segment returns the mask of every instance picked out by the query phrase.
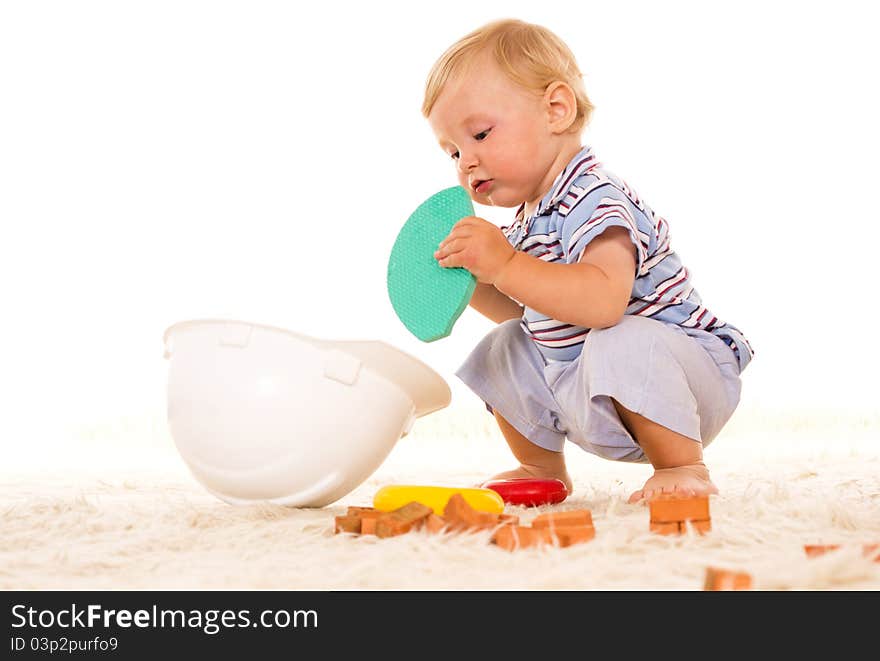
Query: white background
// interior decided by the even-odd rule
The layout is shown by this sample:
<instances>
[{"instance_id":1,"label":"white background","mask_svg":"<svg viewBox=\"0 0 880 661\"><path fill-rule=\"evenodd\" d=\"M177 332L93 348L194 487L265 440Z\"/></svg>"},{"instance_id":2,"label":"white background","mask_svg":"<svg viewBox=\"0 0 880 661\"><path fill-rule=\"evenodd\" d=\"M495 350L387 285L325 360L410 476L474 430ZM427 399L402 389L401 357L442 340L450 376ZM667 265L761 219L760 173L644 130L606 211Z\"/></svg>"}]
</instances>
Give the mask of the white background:
<instances>
[{"instance_id":1,"label":"white background","mask_svg":"<svg viewBox=\"0 0 880 661\"><path fill-rule=\"evenodd\" d=\"M448 379L455 401L471 396L452 373L491 324L467 309L449 338L425 345L410 335L393 313L384 285L388 253L402 222L426 196L456 183L452 164L436 145L420 110L424 80L433 61L456 39L492 18L519 17L556 31L576 53L596 112L583 140L670 223L674 243L711 311L745 331L758 354L744 375L744 406L876 413L877 343L878 105L876 24L863 3L498 1L416 3L176 2L29 2L0 4L0 281L3 294L0 339L4 444L38 443L121 418L164 416L166 368L161 335L170 324L191 318L228 318L274 325L327 339L380 339L419 357ZM513 210L477 208L497 224L508 224Z\"/></svg>"}]
</instances>

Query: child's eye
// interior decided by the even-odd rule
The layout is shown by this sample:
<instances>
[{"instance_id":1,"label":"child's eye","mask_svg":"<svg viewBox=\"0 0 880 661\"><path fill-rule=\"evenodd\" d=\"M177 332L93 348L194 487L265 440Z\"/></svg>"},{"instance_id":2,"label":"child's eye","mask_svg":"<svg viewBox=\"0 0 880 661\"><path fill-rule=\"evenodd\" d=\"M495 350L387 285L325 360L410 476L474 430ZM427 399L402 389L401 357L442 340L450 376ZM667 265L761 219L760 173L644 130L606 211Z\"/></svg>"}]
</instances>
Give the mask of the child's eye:
<instances>
[{"instance_id":1,"label":"child's eye","mask_svg":"<svg viewBox=\"0 0 880 661\"><path fill-rule=\"evenodd\" d=\"M475 135L474 134L474 139L478 141L482 141L483 140L487 137L491 130L492 129L487 129L485 130L480 132Z\"/></svg>"}]
</instances>

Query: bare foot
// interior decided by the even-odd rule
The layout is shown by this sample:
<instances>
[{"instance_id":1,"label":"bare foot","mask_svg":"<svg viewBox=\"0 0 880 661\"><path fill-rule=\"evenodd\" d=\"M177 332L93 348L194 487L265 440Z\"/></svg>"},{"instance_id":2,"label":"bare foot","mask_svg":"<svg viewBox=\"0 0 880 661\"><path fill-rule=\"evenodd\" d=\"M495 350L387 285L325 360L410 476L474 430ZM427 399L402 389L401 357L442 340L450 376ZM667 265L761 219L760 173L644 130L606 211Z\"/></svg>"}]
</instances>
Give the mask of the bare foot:
<instances>
[{"instance_id":1,"label":"bare foot","mask_svg":"<svg viewBox=\"0 0 880 661\"><path fill-rule=\"evenodd\" d=\"M573 492L573 486L572 481L566 469L563 468L561 474L559 471L530 465L521 465L519 468L497 474L487 480L495 480L517 478L529 478L551 479L553 478L561 480L565 485L569 495Z\"/></svg>"},{"instance_id":2,"label":"bare foot","mask_svg":"<svg viewBox=\"0 0 880 661\"><path fill-rule=\"evenodd\" d=\"M704 463L700 462L695 464L663 469L656 469L653 476L647 480L642 489L631 494L628 500L629 503L636 503L642 500L648 501L654 496L663 493L679 493L686 496L713 494L717 494L718 490L709 477L709 472Z\"/></svg>"}]
</instances>

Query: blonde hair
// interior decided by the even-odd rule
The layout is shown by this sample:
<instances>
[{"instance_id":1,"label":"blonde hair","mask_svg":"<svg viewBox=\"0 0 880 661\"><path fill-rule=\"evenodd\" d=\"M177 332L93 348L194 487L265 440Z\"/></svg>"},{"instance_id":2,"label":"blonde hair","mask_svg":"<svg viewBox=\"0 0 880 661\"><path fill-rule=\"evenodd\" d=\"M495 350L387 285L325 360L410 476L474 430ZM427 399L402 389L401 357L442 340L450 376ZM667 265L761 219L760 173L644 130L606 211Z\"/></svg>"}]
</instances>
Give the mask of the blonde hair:
<instances>
[{"instance_id":1,"label":"blonde hair","mask_svg":"<svg viewBox=\"0 0 880 661\"><path fill-rule=\"evenodd\" d=\"M449 47L433 66L427 79L422 109L423 115L427 118L447 82L455 76L463 72L476 55L489 51L503 72L517 84L527 89L543 93L552 82L560 81L569 85L574 92L577 104L576 118L569 130L573 132L581 130L589 120L594 108L586 93L582 75L572 51L559 37L546 28L514 19L503 19L488 23L465 36Z\"/></svg>"}]
</instances>

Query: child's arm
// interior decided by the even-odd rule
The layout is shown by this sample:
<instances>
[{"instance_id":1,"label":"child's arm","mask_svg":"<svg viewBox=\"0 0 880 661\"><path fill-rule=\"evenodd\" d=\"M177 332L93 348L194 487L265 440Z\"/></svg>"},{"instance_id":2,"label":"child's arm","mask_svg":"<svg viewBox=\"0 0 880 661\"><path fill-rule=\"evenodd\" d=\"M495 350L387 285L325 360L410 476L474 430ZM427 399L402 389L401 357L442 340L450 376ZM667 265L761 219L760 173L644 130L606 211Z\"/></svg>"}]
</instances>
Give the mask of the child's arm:
<instances>
[{"instance_id":1,"label":"child's arm","mask_svg":"<svg viewBox=\"0 0 880 661\"><path fill-rule=\"evenodd\" d=\"M619 322L628 306L635 277L636 256L635 249L626 230L621 227L612 227L593 239L584 250L578 263L549 263L517 251L499 272L494 282L495 287L501 292L554 319L586 328L602 328L612 326Z\"/></svg>"},{"instance_id":2,"label":"child's arm","mask_svg":"<svg viewBox=\"0 0 880 661\"><path fill-rule=\"evenodd\" d=\"M623 315L629 302L635 277L636 253L627 230L621 227L610 227L587 244L578 263L549 263L514 249L496 226L479 217L467 217L458 223L439 247L434 256L443 267L462 266L478 277L478 282L492 285L500 292L543 314L560 321L588 328L603 328L616 324Z\"/></svg>"},{"instance_id":3,"label":"child's arm","mask_svg":"<svg viewBox=\"0 0 880 661\"><path fill-rule=\"evenodd\" d=\"M499 323L522 316L523 308L508 296L497 290L495 286L486 283L478 282L470 300L470 306L492 321Z\"/></svg>"}]
</instances>

